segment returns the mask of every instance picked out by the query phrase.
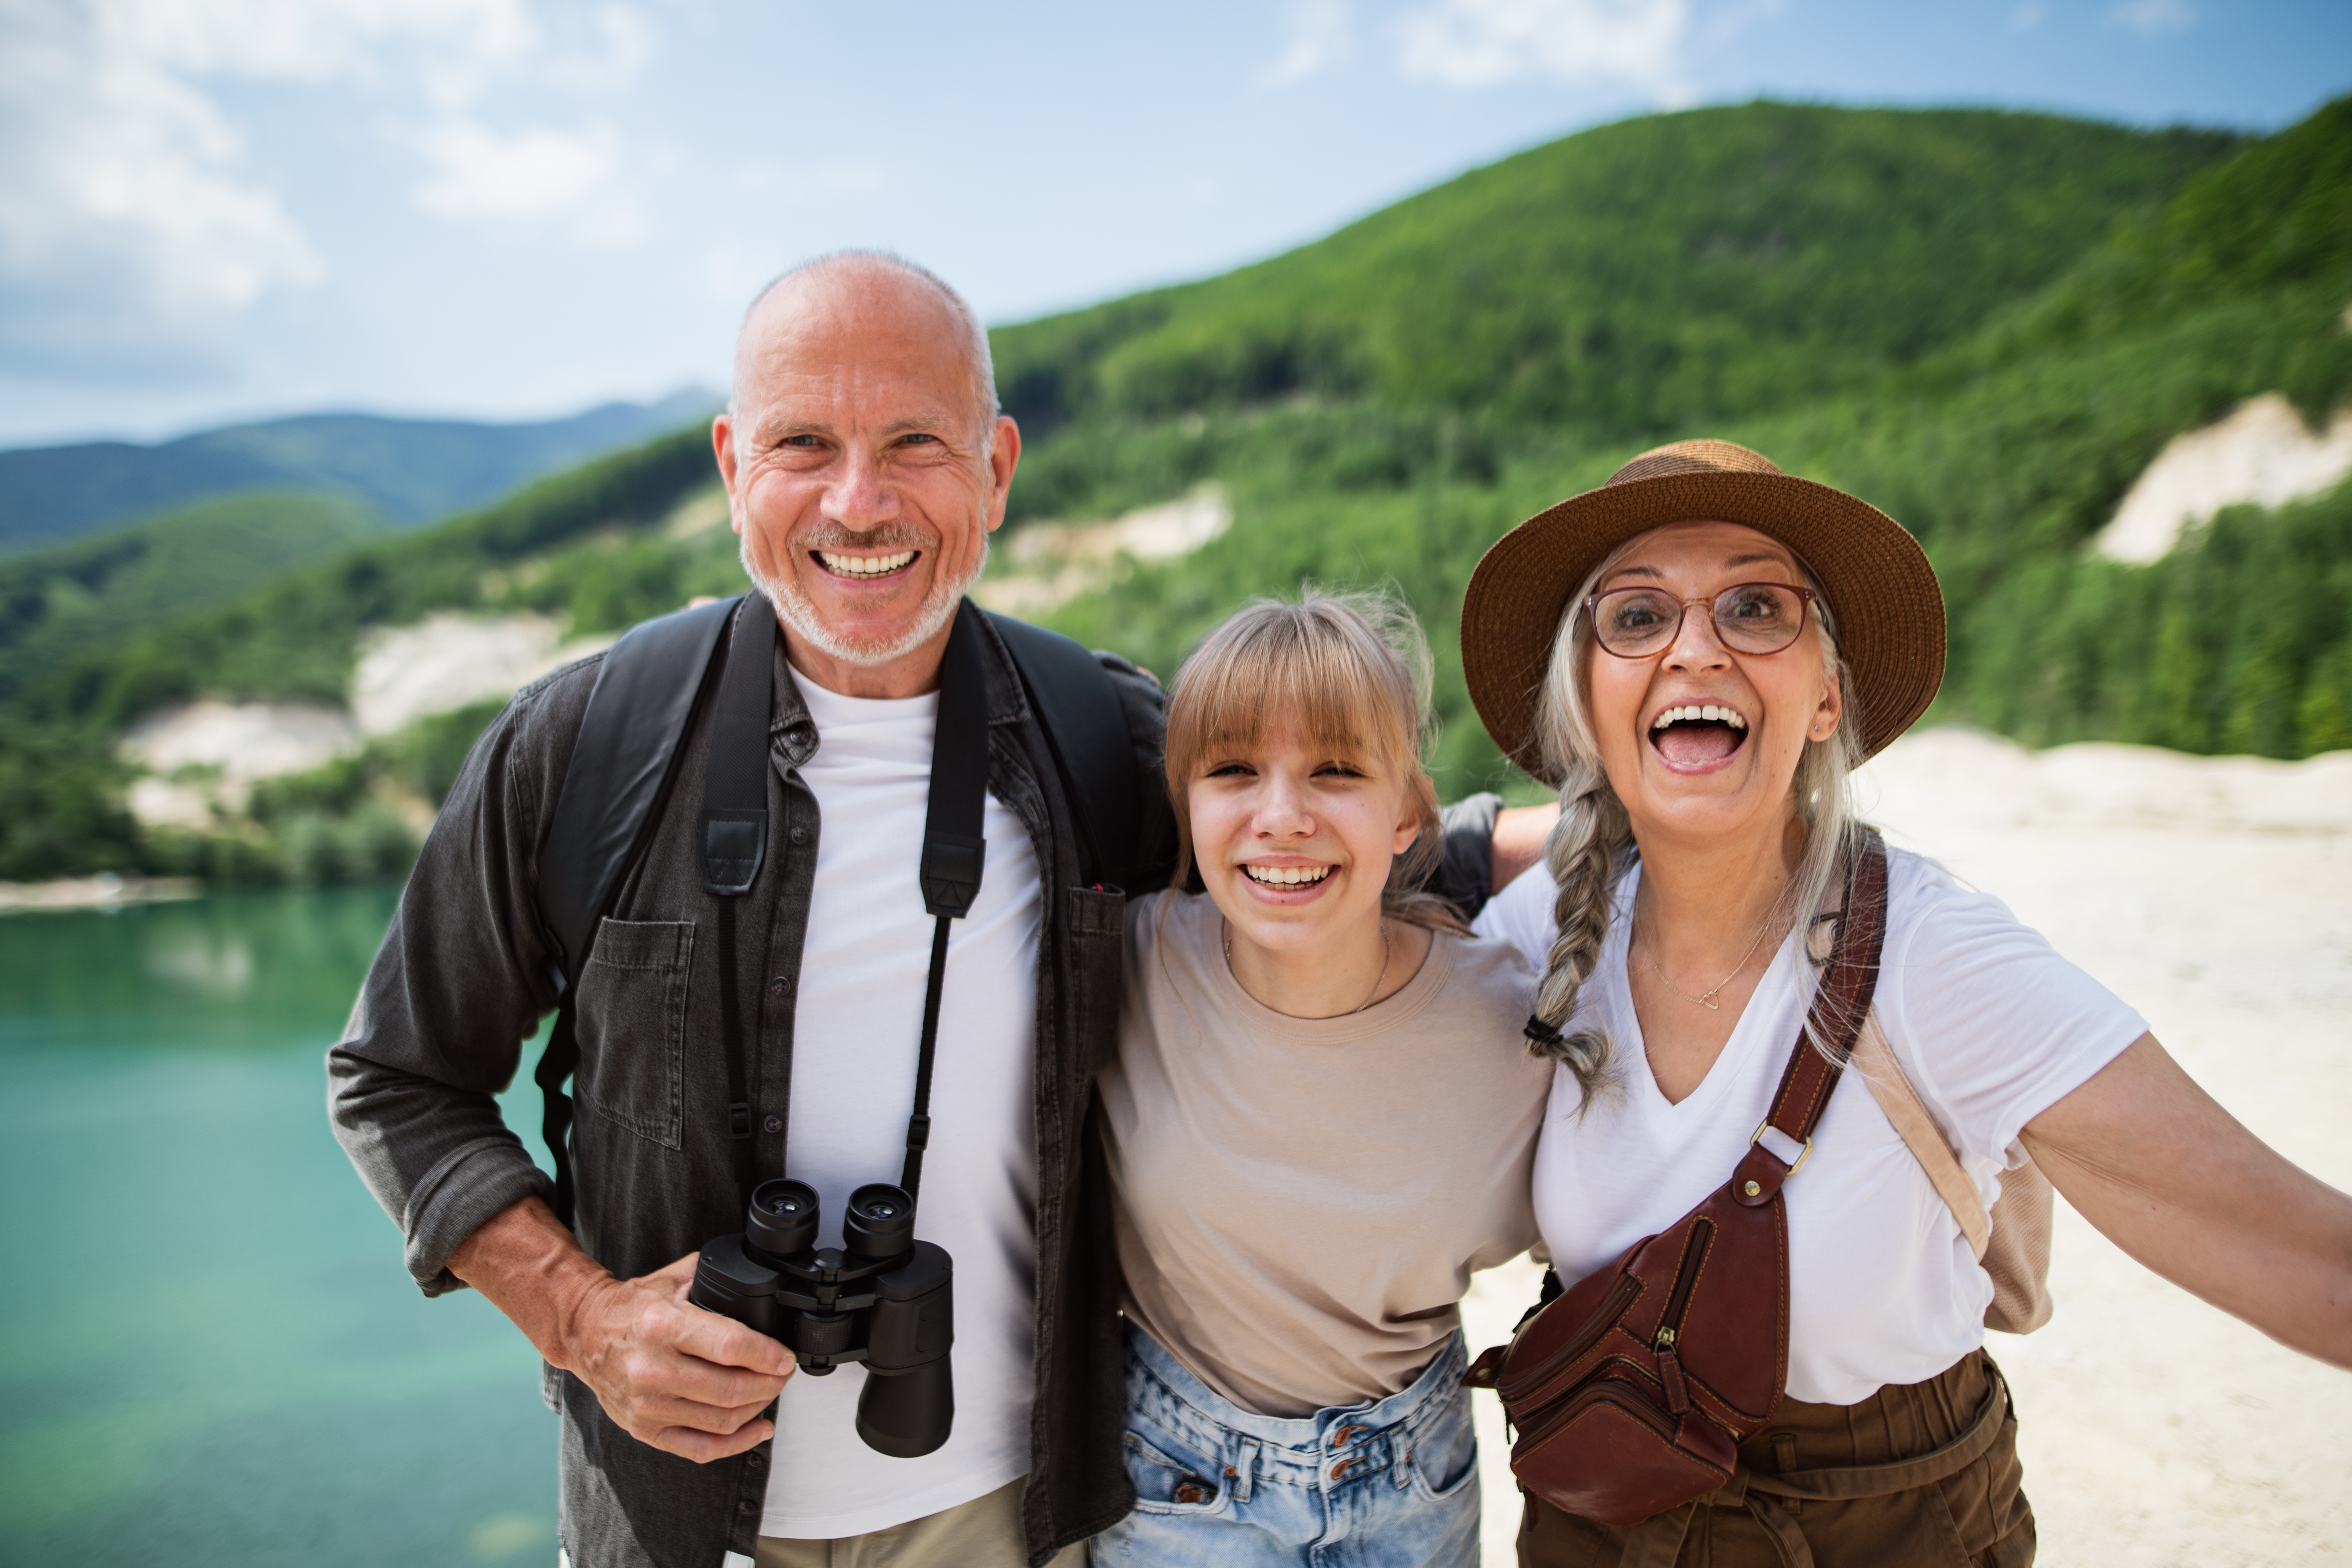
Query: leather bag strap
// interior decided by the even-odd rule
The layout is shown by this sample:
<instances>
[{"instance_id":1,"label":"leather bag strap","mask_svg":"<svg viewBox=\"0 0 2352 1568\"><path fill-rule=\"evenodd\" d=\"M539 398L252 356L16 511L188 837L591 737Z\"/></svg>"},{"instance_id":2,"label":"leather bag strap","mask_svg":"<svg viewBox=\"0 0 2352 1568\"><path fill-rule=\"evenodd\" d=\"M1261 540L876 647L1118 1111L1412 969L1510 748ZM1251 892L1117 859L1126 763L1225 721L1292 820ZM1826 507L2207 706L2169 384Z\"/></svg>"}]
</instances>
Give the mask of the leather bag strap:
<instances>
[{"instance_id":1,"label":"leather bag strap","mask_svg":"<svg viewBox=\"0 0 2352 1568\"><path fill-rule=\"evenodd\" d=\"M1811 1135L1853 1047L1872 1003L1884 945L1888 874L1884 841L1873 828L1856 832L1832 946L1805 1026L1801 1027L1765 1122L1733 1173L1732 1194L1738 1203L1752 1207L1769 1203L1790 1173L1803 1161ZM1776 1131L1801 1150L1793 1160L1786 1160L1761 1141L1767 1128ZM1815 1047L1816 1036L1829 1049Z\"/></svg>"}]
</instances>

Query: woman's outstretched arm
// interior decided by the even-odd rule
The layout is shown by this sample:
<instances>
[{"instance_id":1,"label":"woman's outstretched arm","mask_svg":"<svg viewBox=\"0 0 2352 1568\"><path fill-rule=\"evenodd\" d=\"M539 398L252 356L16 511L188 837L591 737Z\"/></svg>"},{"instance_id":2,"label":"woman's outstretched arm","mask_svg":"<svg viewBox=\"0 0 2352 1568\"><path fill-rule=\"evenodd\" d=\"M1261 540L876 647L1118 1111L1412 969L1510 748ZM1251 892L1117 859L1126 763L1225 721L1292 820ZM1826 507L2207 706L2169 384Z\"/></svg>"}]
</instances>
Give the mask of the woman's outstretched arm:
<instances>
[{"instance_id":1,"label":"woman's outstretched arm","mask_svg":"<svg viewBox=\"0 0 2352 1568\"><path fill-rule=\"evenodd\" d=\"M2352 1369L2352 1197L2314 1178L2269 1148L2208 1095L2150 1035L2144 1035L2100 1072L2026 1125L2022 1142L2064 1197L2107 1237L2148 1268L2300 1352Z\"/></svg>"}]
</instances>

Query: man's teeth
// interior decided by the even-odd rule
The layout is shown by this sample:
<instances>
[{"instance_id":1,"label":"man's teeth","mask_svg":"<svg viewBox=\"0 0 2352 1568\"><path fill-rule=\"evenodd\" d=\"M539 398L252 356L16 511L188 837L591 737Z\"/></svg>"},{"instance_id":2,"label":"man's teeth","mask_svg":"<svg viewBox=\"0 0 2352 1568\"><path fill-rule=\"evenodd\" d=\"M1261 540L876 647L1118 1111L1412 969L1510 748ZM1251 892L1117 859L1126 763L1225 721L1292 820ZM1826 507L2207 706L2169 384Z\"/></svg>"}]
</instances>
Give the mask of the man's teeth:
<instances>
[{"instance_id":1,"label":"man's teeth","mask_svg":"<svg viewBox=\"0 0 2352 1568\"><path fill-rule=\"evenodd\" d=\"M1244 865L1242 868L1251 879L1263 885L1280 887L1291 887L1317 883L1327 878L1332 868L1328 866L1279 868Z\"/></svg>"},{"instance_id":2,"label":"man's teeth","mask_svg":"<svg viewBox=\"0 0 2352 1568\"><path fill-rule=\"evenodd\" d=\"M879 576L901 569L915 560L918 552L907 551L885 556L859 557L818 551L816 555L828 571L844 576Z\"/></svg>"},{"instance_id":3,"label":"man's teeth","mask_svg":"<svg viewBox=\"0 0 2352 1568\"><path fill-rule=\"evenodd\" d=\"M1677 722L1719 721L1735 730L1743 730L1748 726L1745 718L1731 708L1710 705L1686 705L1669 709L1660 713L1653 721L1652 730L1655 731Z\"/></svg>"}]
</instances>

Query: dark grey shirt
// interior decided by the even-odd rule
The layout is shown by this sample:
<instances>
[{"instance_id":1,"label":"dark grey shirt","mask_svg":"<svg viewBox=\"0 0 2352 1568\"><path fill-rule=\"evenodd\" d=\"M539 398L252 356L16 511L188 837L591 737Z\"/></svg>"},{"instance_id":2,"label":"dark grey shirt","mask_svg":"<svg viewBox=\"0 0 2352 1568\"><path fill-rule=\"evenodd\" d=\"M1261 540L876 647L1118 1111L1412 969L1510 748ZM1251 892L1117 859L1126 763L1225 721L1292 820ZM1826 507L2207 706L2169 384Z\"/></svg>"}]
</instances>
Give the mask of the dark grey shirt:
<instances>
[{"instance_id":1,"label":"dark grey shirt","mask_svg":"<svg viewBox=\"0 0 2352 1568\"><path fill-rule=\"evenodd\" d=\"M538 858L601 659L591 658L522 690L478 743L435 824L328 1070L335 1131L361 1174L405 1234L407 1268L428 1296L460 1287L446 1262L459 1242L511 1203L552 1188L501 1118L494 1097L513 1079L523 1043L555 1004L549 941L537 912ZM1070 812L1045 738L994 632L982 638L989 710L989 791L1028 828L1043 889L1034 1052L1037 1203L1035 1388L1024 1516L1033 1563L1116 1522L1133 1502L1121 1461L1123 1349L1107 1184L1090 1121L1093 1074L1115 1051L1123 894L1083 885ZM706 720L687 730L670 805L601 929L577 998L576 1234L590 1256L624 1279L657 1269L741 1224L722 1053L701 1045L721 1039L717 900L703 889L693 835L702 792ZM562 1539L575 1568L718 1568L724 1553L752 1554L767 1483L767 1449L701 1466L639 1444L611 1421L585 1384L549 1368L544 1391L562 1416ZM738 1007L757 1039L750 1087L759 1168L772 1172L780 1154L798 975L820 826L815 798L798 775L818 738L779 652L773 688L769 855L739 914ZM1160 784L1161 696L1156 682L1107 655L1139 763L1144 862L1167 867L1174 827ZM1484 899L1495 801L1486 797L1453 810L1440 889L1472 909Z\"/></svg>"}]
</instances>

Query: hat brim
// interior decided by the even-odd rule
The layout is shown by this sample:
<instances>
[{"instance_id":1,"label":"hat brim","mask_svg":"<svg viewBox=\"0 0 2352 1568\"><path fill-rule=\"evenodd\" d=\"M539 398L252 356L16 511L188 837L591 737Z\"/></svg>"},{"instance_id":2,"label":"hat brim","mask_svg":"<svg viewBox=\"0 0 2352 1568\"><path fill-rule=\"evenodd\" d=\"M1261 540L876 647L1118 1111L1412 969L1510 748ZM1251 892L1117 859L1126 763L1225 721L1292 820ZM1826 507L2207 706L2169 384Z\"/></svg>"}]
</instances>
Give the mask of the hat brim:
<instances>
[{"instance_id":1,"label":"hat brim","mask_svg":"<svg viewBox=\"0 0 2352 1568\"><path fill-rule=\"evenodd\" d=\"M1474 574L1464 600L1460 644L1469 693L1491 736L1517 766L1555 787L1561 781L1542 757L1534 722L1555 639L1577 587L1619 545L1655 527L1691 520L1744 523L1789 547L1813 575L1832 613L1854 689L1845 695L1845 721L1854 723L1864 756L1874 755L1919 719L1939 689L1946 662L1946 613L1937 579L1916 539L1877 508L1823 484L1784 474L1718 471L1669 474L1607 485L1564 500L1528 520L1489 547Z\"/></svg>"}]
</instances>

